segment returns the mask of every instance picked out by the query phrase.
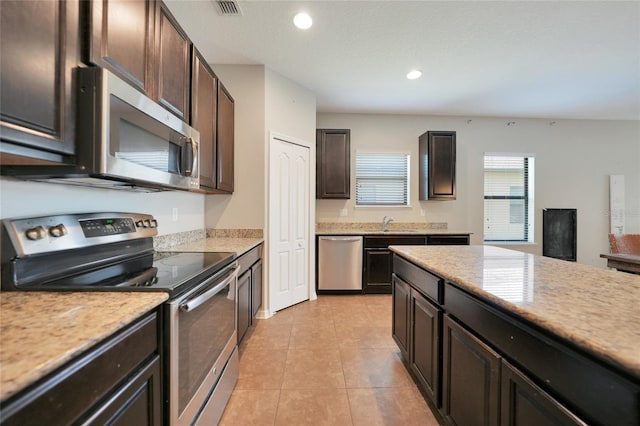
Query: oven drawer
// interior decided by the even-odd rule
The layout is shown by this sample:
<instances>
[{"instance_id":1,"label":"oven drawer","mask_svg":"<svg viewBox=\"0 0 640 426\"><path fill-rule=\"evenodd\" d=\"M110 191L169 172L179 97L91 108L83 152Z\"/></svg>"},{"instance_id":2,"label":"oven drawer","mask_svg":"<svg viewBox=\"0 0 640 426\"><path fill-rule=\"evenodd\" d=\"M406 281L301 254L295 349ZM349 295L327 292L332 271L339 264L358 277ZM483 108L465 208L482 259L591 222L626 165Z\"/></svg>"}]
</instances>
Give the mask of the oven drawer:
<instances>
[{"instance_id":1,"label":"oven drawer","mask_svg":"<svg viewBox=\"0 0 640 426\"><path fill-rule=\"evenodd\" d=\"M238 349L235 348L229 360L223 370L222 374L208 400L205 404L198 418L195 422L195 426L201 426L216 425L221 418L228 402L234 389L239 376L239 362Z\"/></svg>"},{"instance_id":2,"label":"oven drawer","mask_svg":"<svg viewBox=\"0 0 640 426\"><path fill-rule=\"evenodd\" d=\"M49 425L66 424L88 420L88 412L97 413L104 412L104 407L109 406L109 410L115 410L112 395L129 386L129 382L140 381L140 369L152 357L158 358L158 321L156 312L153 312L83 355L77 358L51 375L38 385L15 399L3 403L0 415L3 425L45 424ZM147 414L153 418L153 424L161 424L160 369L152 370L152 377L148 377L146 383L148 400ZM119 409L125 412L129 407L125 401Z\"/></svg>"}]
</instances>

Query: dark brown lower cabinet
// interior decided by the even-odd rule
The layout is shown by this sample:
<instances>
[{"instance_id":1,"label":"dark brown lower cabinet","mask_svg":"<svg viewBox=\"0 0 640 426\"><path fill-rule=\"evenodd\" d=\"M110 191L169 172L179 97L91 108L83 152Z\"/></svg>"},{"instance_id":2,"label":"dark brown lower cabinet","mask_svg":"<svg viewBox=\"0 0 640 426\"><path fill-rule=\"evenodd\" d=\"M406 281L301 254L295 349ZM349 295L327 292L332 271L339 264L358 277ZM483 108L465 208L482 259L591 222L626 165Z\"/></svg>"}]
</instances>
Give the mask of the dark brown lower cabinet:
<instances>
[{"instance_id":1,"label":"dark brown lower cabinet","mask_svg":"<svg viewBox=\"0 0 640 426\"><path fill-rule=\"evenodd\" d=\"M450 425L497 425L499 421L500 375L500 356L485 344L453 320L449 315L445 315L443 329L443 394L442 415Z\"/></svg>"},{"instance_id":2,"label":"dark brown lower cabinet","mask_svg":"<svg viewBox=\"0 0 640 426\"><path fill-rule=\"evenodd\" d=\"M521 372L503 359L501 369L501 426L528 426L551 425L586 425L584 423L553 398L535 384Z\"/></svg>"},{"instance_id":3,"label":"dark brown lower cabinet","mask_svg":"<svg viewBox=\"0 0 640 426\"><path fill-rule=\"evenodd\" d=\"M239 256L238 261L240 268L237 286L237 326L238 344L240 344L255 321L253 321L262 303L262 244Z\"/></svg>"},{"instance_id":4,"label":"dark brown lower cabinet","mask_svg":"<svg viewBox=\"0 0 640 426\"><path fill-rule=\"evenodd\" d=\"M157 355L143 367L135 376L116 392L114 396L107 402L84 423L88 425L161 425L160 403L153 400L160 398L160 359Z\"/></svg>"},{"instance_id":5,"label":"dark brown lower cabinet","mask_svg":"<svg viewBox=\"0 0 640 426\"><path fill-rule=\"evenodd\" d=\"M389 293L390 287L393 264L393 254L390 250L377 248L375 249L367 249L364 249L365 274L364 275L364 285L363 287L364 293Z\"/></svg>"},{"instance_id":6,"label":"dark brown lower cabinet","mask_svg":"<svg viewBox=\"0 0 640 426\"><path fill-rule=\"evenodd\" d=\"M387 236L364 236L363 271L363 292L377 294L383 293L387 294L391 293L391 287L393 267L393 253L387 248L391 245L424 245L426 241L425 236L406 236L391 235Z\"/></svg>"},{"instance_id":7,"label":"dark brown lower cabinet","mask_svg":"<svg viewBox=\"0 0 640 426\"><path fill-rule=\"evenodd\" d=\"M251 319L252 315L251 308L251 298L252 294L251 289L251 270L249 269L240 276L238 277L237 290L238 295L237 302L238 307L237 320L237 327L238 343L242 340L248 329L251 324Z\"/></svg>"},{"instance_id":8,"label":"dark brown lower cabinet","mask_svg":"<svg viewBox=\"0 0 640 426\"><path fill-rule=\"evenodd\" d=\"M438 308L425 297L415 290L411 288L410 297L411 314L410 327L410 367L433 402L440 407L440 330L442 322L442 310Z\"/></svg>"},{"instance_id":9,"label":"dark brown lower cabinet","mask_svg":"<svg viewBox=\"0 0 640 426\"><path fill-rule=\"evenodd\" d=\"M489 304L466 289L443 279L397 255L394 259L393 284L393 336L403 355L409 370L420 386L426 399L439 409L437 414L444 423L451 425L500 425L504 426L605 424L638 425L640 417L640 387L635 376L623 373L608 365L593 359L562 341Z\"/></svg>"},{"instance_id":10,"label":"dark brown lower cabinet","mask_svg":"<svg viewBox=\"0 0 640 426\"><path fill-rule=\"evenodd\" d=\"M409 359L409 311L410 286L405 282L394 275L392 283L392 298L393 302L392 309L392 336L398 345L402 353L403 357L407 360Z\"/></svg>"},{"instance_id":11,"label":"dark brown lower cabinet","mask_svg":"<svg viewBox=\"0 0 640 426\"><path fill-rule=\"evenodd\" d=\"M262 260L260 260L254 264L251 269L252 277L252 297L251 301L252 311L252 319L256 316L258 311L262 304L262 275L263 271L262 264Z\"/></svg>"},{"instance_id":12,"label":"dark brown lower cabinet","mask_svg":"<svg viewBox=\"0 0 640 426\"><path fill-rule=\"evenodd\" d=\"M158 339L159 333L157 312L152 312L67 364L32 387L2 403L0 414L3 425L33 425L104 424L149 426L162 425L161 365Z\"/></svg>"}]
</instances>

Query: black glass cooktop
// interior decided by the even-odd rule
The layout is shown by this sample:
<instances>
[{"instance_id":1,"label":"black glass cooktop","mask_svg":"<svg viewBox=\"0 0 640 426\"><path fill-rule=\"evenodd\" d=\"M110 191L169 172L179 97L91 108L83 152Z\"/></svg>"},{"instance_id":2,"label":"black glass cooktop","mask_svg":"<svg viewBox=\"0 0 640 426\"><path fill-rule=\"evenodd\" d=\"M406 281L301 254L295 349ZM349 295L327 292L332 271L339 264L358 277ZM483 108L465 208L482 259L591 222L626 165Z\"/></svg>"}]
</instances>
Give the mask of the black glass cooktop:
<instances>
[{"instance_id":1,"label":"black glass cooktop","mask_svg":"<svg viewBox=\"0 0 640 426\"><path fill-rule=\"evenodd\" d=\"M173 295L179 294L190 289L208 277L220 272L236 258L235 253L227 252L156 252L146 254L92 270L87 270L83 272L31 286L27 289L41 290L92 291L165 291Z\"/></svg>"}]
</instances>

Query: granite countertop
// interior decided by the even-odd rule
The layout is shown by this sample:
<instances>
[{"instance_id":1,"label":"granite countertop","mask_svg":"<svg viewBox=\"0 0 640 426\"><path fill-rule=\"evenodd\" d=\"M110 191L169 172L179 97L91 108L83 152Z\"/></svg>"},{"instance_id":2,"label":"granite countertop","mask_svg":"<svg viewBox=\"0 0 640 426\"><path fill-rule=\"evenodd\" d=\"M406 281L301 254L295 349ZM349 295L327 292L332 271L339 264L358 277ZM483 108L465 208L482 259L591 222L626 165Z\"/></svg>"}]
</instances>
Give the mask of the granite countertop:
<instances>
[{"instance_id":1,"label":"granite countertop","mask_svg":"<svg viewBox=\"0 0 640 426\"><path fill-rule=\"evenodd\" d=\"M112 292L1 292L0 300L0 401L2 401L56 369L162 303L168 298L167 293L161 292L144 293Z\"/></svg>"},{"instance_id":2,"label":"granite countertop","mask_svg":"<svg viewBox=\"0 0 640 426\"><path fill-rule=\"evenodd\" d=\"M560 337L581 347L595 356L640 377L640 276L491 246L391 246L390 249L417 265L455 283L479 297L543 328Z\"/></svg>"},{"instance_id":3,"label":"granite countertop","mask_svg":"<svg viewBox=\"0 0 640 426\"><path fill-rule=\"evenodd\" d=\"M423 222L415 223L391 222L388 227L388 231L383 231L381 223L367 223L346 222L342 223L318 223L316 226L316 235L409 235L470 235L470 232L460 232L447 229L447 223L439 224L434 224Z\"/></svg>"},{"instance_id":4,"label":"granite countertop","mask_svg":"<svg viewBox=\"0 0 640 426\"><path fill-rule=\"evenodd\" d=\"M210 237L208 238L185 244L173 247L171 247L171 251L182 252L235 252L239 256L249 251L263 242L263 238L247 238L225 237Z\"/></svg>"}]
</instances>

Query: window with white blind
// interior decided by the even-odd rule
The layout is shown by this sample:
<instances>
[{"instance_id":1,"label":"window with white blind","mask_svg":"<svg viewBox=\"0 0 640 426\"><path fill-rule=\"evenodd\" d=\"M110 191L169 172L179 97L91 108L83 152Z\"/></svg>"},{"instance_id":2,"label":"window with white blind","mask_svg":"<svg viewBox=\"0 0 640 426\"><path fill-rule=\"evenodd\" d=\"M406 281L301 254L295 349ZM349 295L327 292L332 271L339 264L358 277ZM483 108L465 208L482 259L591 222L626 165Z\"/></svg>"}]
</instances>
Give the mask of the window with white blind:
<instances>
[{"instance_id":1,"label":"window with white blind","mask_svg":"<svg viewBox=\"0 0 640 426\"><path fill-rule=\"evenodd\" d=\"M356 153L356 206L407 206L409 202L409 155L401 153Z\"/></svg>"},{"instance_id":2,"label":"window with white blind","mask_svg":"<svg viewBox=\"0 0 640 426\"><path fill-rule=\"evenodd\" d=\"M484 159L484 242L533 242L534 186L534 159L533 155L517 154L485 154Z\"/></svg>"}]
</instances>

